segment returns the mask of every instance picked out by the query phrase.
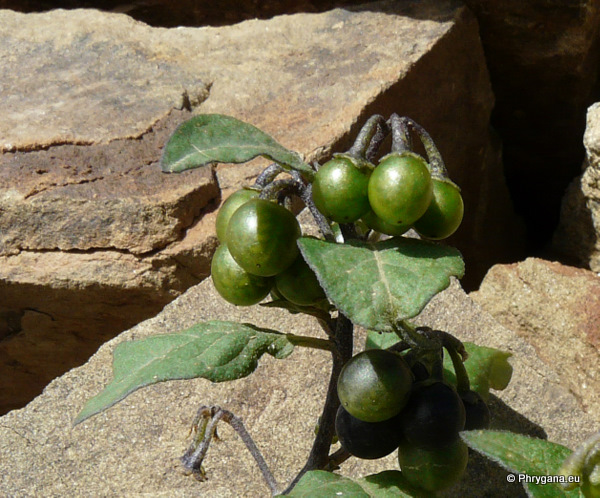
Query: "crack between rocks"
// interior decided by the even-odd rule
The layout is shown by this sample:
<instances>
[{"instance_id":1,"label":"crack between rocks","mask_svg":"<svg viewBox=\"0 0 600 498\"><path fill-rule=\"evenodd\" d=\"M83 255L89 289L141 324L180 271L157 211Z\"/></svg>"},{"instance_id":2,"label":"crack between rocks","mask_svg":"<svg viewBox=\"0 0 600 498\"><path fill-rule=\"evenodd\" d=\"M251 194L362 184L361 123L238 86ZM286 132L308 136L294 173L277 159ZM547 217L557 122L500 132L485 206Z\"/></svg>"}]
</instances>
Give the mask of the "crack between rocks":
<instances>
[{"instance_id":1,"label":"crack between rocks","mask_svg":"<svg viewBox=\"0 0 600 498\"><path fill-rule=\"evenodd\" d=\"M62 183L52 183L33 190L28 193L23 199L29 199L34 196L46 191L56 188L66 187L72 185L78 185L96 182L105 178L104 176L94 178L86 179Z\"/></svg>"}]
</instances>

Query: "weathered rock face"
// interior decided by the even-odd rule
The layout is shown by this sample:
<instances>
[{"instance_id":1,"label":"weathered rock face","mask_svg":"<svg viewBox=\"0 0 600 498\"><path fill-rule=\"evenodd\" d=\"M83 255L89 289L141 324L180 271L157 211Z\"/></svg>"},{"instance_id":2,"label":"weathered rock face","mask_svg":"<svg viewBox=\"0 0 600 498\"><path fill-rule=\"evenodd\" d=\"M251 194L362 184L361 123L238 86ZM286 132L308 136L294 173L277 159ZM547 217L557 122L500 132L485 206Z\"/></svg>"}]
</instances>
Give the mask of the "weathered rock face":
<instances>
[{"instance_id":1,"label":"weathered rock face","mask_svg":"<svg viewBox=\"0 0 600 498\"><path fill-rule=\"evenodd\" d=\"M600 3L580 0L535 1L505 0L499 1L465 0L477 16L496 101L492 122L503 140L503 151L507 180L518 212L526 219L530 235L540 242L548 242L558 222L561 198L569 182L577 175L584 155L581 139L585 126L585 109L597 100L598 90L597 86L600 49L598 33L600 29Z\"/></svg>"},{"instance_id":2,"label":"weathered rock face","mask_svg":"<svg viewBox=\"0 0 600 498\"><path fill-rule=\"evenodd\" d=\"M584 143L586 151L583 174L574 180L569 187L563 200L560 224L554 236L554 247L561 253L572 259L579 265L590 268L595 272L600 272L600 122L600 104L595 104L588 109L586 131L584 137Z\"/></svg>"},{"instance_id":3,"label":"weathered rock face","mask_svg":"<svg viewBox=\"0 0 600 498\"><path fill-rule=\"evenodd\" d=\"M359 128L372 113L409 115L428 129L441 149L453 178L462 186L468 212L460 232L453 241L466 255L471 281L477 281L489 264L513 249L517 235L501 173L497 144L490 139L487 125L493 102L474 17L460 4L429 1L404 4L380 3L361 11L337 10L317 15L301 14L219 28L154 29L124 16L88 10L62 11L25 15L7 11L0 12L0 53L4 67L0 132L0 329L6 337L0 343L0 411L20 406L52 376L81 362L107 338L154 314L185 289L205 278L215 245L214 212L220 199L251 180L267 162L259 160L244 166L221 165L214 176L210 168L172 176L159 173L157 163L168 134L193 111L226 113L250 122L311 159L321 159L349 144Z\"/></svg>"},{"instance_id":4,"label":"weathered rock face","mask_svg":"<svg viewBox=\"0 0 600 498\"><path fill-rule=\"evenodd\" d=\"M556 372L560 373L564 383L577 398L581 408L596 418L600 419L600 307L600 277L592 272L530 257L522 263L494 266L489 272L478 291L471 293L471 297L502 324L533 345L539 357Z\"/></svg>"},{"instance_id":5,"label":"weathered rock face","mask_svg":"<svg viewBox=\"0 0 600 498\"><path fill-rule=\"evenodd\" d=\"M217 26L231 24L254 18L265 19L278 15L305 12L321 12L349 5L365 4L363 0L270 0L266 2L258 2L251 0L221 0L218 5L209 0L179 0L175 2L168 0L89 0L85 2L86 7L127 14L132 17L153 26L165 27L188 26ZM8 8L21 12L34 12L50 10L58 8L77 8L82 6L82 1L76 0L0 0L0 8Z\"/></svg>"},{"instance_id":6,"label":"weathered rock face","mask_svg":"<svg viewBox=\"0 0 600 498\"><path fill-rule=\"evenodd\" d=\"M213 384L204 380L175 381L143 388L105 412L72 428L72 421L87 400L101 390L111 378L112 351L118 342L151 335L183 330L200 321L215 319L240 321L277 330L324 337L315 320L268 308L251 307L241 308L226 304L216 293L209 278L168 305L158 316L142 323L102 346L88 363L51 382L43 394L21 410L15 410L0 419L0 472L3 492L8 495L86 496L115 495L187 496L200 493L204 496L264 496L268 491L254 463L236 434L225 424L218 429L223 442L212 445L204 465L210 479L203 484L182 475L177 459L187 449L189 427L199 405L219 404L242 418L280 483L289 482L307 458L329 377L330 359L327 352L298 348L286 360L276 360L265 354L253 375L231 383ZM540 436L574 447L593 432L600 419L583 412L563 372L559 373L538 358L534 348L520 336L498 324L455 284L434 299L419 318L420 323L451 332L464 339L512 352L513 382L492 401L492 427ZM506 483L506 470L473 455L465 481L447 492L447 496L481 497L525 496L519 484ZM398 467L395 454L377 461L352 459L342 464L340 473L355 477ZM358 335L356 346L361 347L365 336Z\"/></svg>"}]
</instances>

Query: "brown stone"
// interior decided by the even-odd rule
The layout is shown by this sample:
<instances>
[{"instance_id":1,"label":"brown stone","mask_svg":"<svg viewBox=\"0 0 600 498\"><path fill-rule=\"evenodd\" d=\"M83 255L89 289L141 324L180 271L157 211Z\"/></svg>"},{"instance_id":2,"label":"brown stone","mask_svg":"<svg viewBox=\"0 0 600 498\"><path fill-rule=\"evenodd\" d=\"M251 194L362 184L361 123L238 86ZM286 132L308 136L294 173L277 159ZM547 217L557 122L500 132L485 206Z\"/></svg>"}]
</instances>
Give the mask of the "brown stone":
<instances>
[{"instance_id":1,"label":"brown stone","mask_svg":"<svg viewBox=\"0 0 600 498\"><path fill-rule=\"evenodd\" d=\"M479 290L471 294L472 298L501 323L533 345L542 360L561 376L563 382L576 396L582 409L599 419L600 413L600 278L592 272L534 258L515 264L494 266L488 273Z\"/></svg>"},{"instance_id":2,"label":"brown stone","mask_svg":"<svg viewBox=\"0 0 600 498\"><path fill-rule=\"evenodd\" d=\"M586 158L583 166L584 170L582 175L576 178L569 187L563 199L560 224L553 238L554 247L565 257L569 258L576 264L589 268L594 271L600 272L600 104L595 104L588 109L586 131L584 137L584 143L586 150Z\"/></svg>"},{"instance_id":3,"label":"brown stone","mask_svg":"<svg viewBox=\"0 0 600 498\"><path fill-rule=\"evenodd\" d=\"M468 209L463 226L454 240L470 264L468 278L475 282L494 259L513 250L518 236L501 175L498 149L487 128L493 102L475 20L467 9L457 4L429 1L416 4L380 3L362 10L335 10L317 15L301 14L219 28L155 29L122 15L81 10L25 15L7 11L0 12L0 44L6 78L1 101L0 155L0 310L11 321L25 313L39 313L34 329L23 328L0 344L0 351L11 350L0 372L2 378L28 377L28 389L42 390L45 368L54 372L74 366L108 337L159 311L164 304L208 275L210 258L216 244L211 220L220 199L217 184L209 169L164 176L156 165L169 132L192 112L228 114L249 121L308 158L321 160L349 145L361 125L373 113L408 115L429 129L444 156L452 177L461 185ZM251 181L267 162L260 160L241 166L221 165L215 170L223 196ZM65 344L47 356L49 365L35 361L42 344ZM66 348L77 341L57 337L54 331L91 340L87 348ZM6 317L0 329L15 330ZM483 230L493 222L495 231ZM8 409L11 399L0 404Z\"/></svg>"},{"instance_id":4,"label":"brown stone","mask_svg":"<svg viewBox=\"0 0 600 498\"><path fill-rule=\"evenodd\" d=\"M153 26L166 27L189 26L218 26L236 23L251 19L266 19L277 15L304 12L322 12L337 7L364 4L364 0L271 0L260 2L249 0L221 0L218 5L209 0L179 0L175 3L169 0L87 0L86 6L106 11L124 13L138 20ZM21 12L35 12L61 8L76 8L82 6L79 0L0 0L0 8L7 8Z\"/></svg>"},{"instance_id":5,"label":"brown stone","mask_svg":"<svg viewBox=\"0 0 600 498\"><path fill-rule=\"evenodd\" d=\"M581 0L536 0L524 2L520 0L465 0L477 17L496 101L491 123L503 139L503 153L507 179L518 213L525 218L531 238L539 247L549 240L558 222L561 199L568 184L579 172L584 153L580 140L585 128L585 110L596 100L600 49L600 3Z\"/></svg>"},{"instance_id":6,"label":"brown stone","mask_svg":"<svg viewBox=\"0 0 600 498\"><path fill-rule=\"evenodd\" d=\"M122 341L186 329L197 322L214 319L240 321L286 332L324 337L315 320L269 308L253 307L239 308L223 302L208 279L173 301L156 317L142 323L105 344L84 366L73 370L52 382L42 394L22 410L16 410L0 418L0 472L4 494L12 495L77 495L83 489L87 495L119 495L186 496L199 493L208 496L264 496L269 492L253 462L237 435L225 424L219 427L220 443L212 444L204 465L209 479L204 484L182 475L178 459L189 445L189 427L199 405L218 404L240 416L281 484L290 481L307 458L329 377L330 359L326 352L297 348L286 360L275 360L266 354L251 377L217 385L201 379L169 382L145 387L106 411L72 428L72 421L87 400L101 390L111 379L112 350ZM537 356L532 344L500 325L468 297L456 282L429 304L417 322L457 334L460 338L511 352L514 375L508 389L492 396L492 427L543 437L573 447L594 431L600 419L583 412L563 378ZM525 496L519 484L507 484L505 470L473 454L465 481L448 492L447 496L481 497ZM340 474L356 477L398 467L395 454L373 461L351 459L341 465ZM365 335L357 334L356 349L361 349Z\"/></svg>"}]
</instances>

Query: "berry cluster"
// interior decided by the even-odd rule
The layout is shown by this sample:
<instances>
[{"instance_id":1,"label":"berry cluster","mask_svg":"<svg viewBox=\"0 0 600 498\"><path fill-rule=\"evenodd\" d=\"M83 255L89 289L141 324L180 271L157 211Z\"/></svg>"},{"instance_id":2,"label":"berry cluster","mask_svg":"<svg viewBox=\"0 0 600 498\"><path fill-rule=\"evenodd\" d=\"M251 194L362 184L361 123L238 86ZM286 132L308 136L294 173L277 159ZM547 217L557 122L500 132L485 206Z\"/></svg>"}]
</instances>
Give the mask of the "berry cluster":
<instances>
[{"instance_id":1,"label":"berry cluster","mask_svg":"<svg viewBox=\"0 0 600 498\"><path fill-rule=\"evenodd\" d=\"M413 227L422 237L436 240L446 238L456 231L462 220L464 207L459 188L449 179L438 151L425 131L409 119L393 115L390 121L393 151L381 158L377 166L371 164L375 157L373 143L381 144L384 135L376 136L378 128L365 125L355 144L347 153L337 154L307 178L277 165L268 167L250 188L237 191L222 205L216 220L217 237L221 243L214 256L211 269L215 289L228 301L237 305L255 305L269 294L280 303L286 301L306 312L309 306L329 310L329 301L317 278L300 253L296 242L301 235L300 225L289 208L292 196L300 197L311 211L324 236L333 242L338 231L345 238L356 236L367 239L372 233L400 236ZM489 411L481 397L469 388L464 368L459 393L442 379L439 360L433 369L415 349L402 354L396 350L370 349L356 355L345 364L338 379L337 390L341 404L336 416L335 429L341 445L352 455L366 459L382 458L396 450L403 475L411 482L429 491L437 491L457 482L465 471L468 457L467 448L457 435L464 429L484 428L489 422ZM417 131L427 152L428 161L411 150L408 124ZM292 179L276 180L280 173L288 173ZM384 125L376 119L370 124Z\"/></svg>"},{"instance_id":2,"label":"berry cluster","mask_svg":"<svg viewBox=\"0 0 600 498\"><path fill-rule=\"evenodd\" d=\"M325 299L325 294L315 276L299 253L296 241L301 235L299 223L293 214L283 206L270 200L259 198L258 190L242 189L231 195L219 211L216 222L217 237L221 243L212 260L211 274L215 287L221 296L231 303L241 306L253 305L259 302L272 292L297 305L309 306Z\"/></svg>"},{"instance_id":3,"label":"berry cluster","mask_svg":"<svg viewBox=\"0 0 600 498\"><path fill-rule=\"evenodd\" d=\"M423 237L435 240L447 238L456 231L462 221L464 204L458 187L448 179L431 172L424 158L406 149L402 152L393 152L383 157L376 168L369 164L362 163L348 154L338 154L318 170L313 185L313 200L316 206L325 216L338 223L352 223L361 220L369 228L381 233L394 236L401 235L412 227Z\"/></svg>"},{"instance_id":4,"label":"berry cluster","mask_svg":"<svg viewBox=\"0 0 600 498\"><path fill-rule=\"evenodd\" d=\"M489 422L489 411L485 403L478 394L470 390L459 395L453 387L442 381L423 374L425 369L421 363L415 363L412 369L400 354L389 350L371 349L359 353L346 363L339 376L337 390L341 405L338 410L335 425L337 435L341 445L351 454L362 459L375 459L383 457L398 449L398 460L403 474L408 481L428 491L437 491L448 487L460 480L466 468L468 457L467 448L458 435L461 430L486 428Z\"/></svg>"}]
</instances>

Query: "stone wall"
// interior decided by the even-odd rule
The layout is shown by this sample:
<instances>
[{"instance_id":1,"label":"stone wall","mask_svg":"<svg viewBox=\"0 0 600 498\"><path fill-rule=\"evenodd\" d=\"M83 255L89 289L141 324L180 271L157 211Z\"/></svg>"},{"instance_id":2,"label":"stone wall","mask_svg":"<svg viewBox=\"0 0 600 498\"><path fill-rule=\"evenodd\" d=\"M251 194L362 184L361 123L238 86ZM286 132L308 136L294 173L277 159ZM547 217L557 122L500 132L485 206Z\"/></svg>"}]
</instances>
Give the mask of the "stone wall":
<instances>
[{"instance_id":1,"label":"stone wall","mask_svg":"<svg viewBox=\"0 0 600 498\"><path fill-rule=\"evenodd\" d=\"M0 131L0 313L5 316L0 351L0 411L22 406L53 377L85 360L102 342L157 312L172 299L207 276L209 260L215 247L214 213L221 200L254 177L266 163L262 160L240 166L225 165L173 175L161 174L157 165L163 144L176 125L195 113L222 112L250 122L310 159L323 160L347 146L363 122L373 113L408 115L428 129L440 147L452 176L462 187L468 213L460 231L451 241L463 252L469 268L465 282L476 283L492 263L517 252L520 236L503 179L498 145L488 128L493 99L475 17L457 2L426 2L407 3L383 2L356 11L339 9L319 14L299 14L217 28L151 28L124 15L87 10L59 10L38 14L0 13L0 49L4 63Z\"/></svg>"}]
</instances>

